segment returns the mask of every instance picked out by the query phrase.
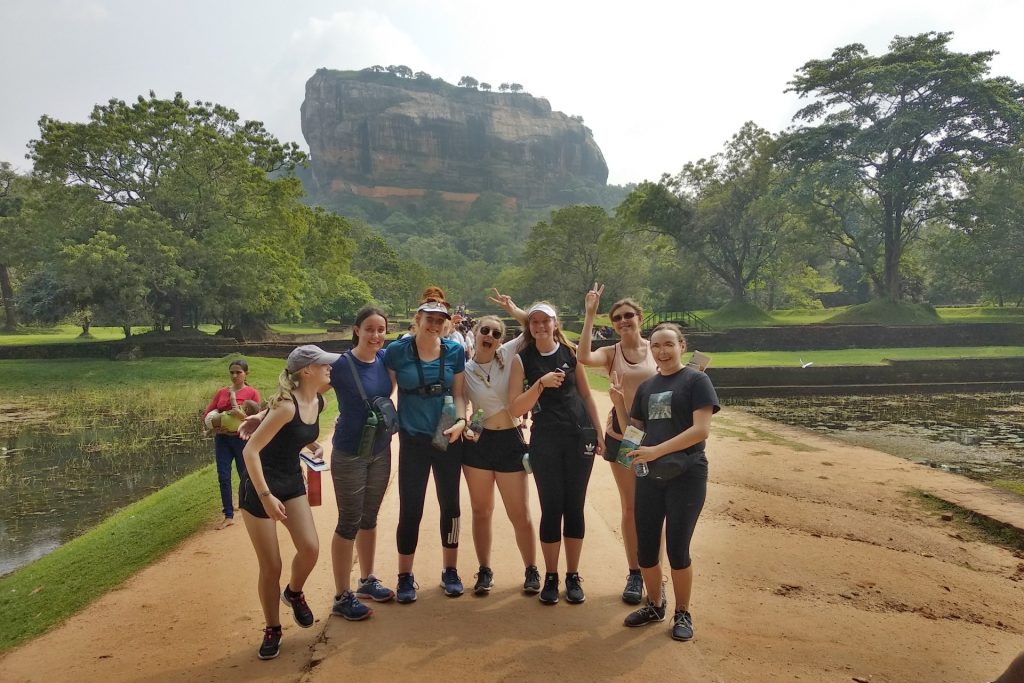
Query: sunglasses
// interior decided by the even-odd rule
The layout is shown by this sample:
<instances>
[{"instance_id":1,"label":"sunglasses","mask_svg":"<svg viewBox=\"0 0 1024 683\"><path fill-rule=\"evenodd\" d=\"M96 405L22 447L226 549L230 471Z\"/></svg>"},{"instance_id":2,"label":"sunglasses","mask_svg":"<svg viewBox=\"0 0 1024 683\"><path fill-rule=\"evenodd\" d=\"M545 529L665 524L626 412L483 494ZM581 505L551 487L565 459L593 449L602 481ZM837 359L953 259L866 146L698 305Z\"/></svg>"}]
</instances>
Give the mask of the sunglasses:
<instances>
[{"instance_id":1,"label":"sunglasses","mask_svg":"<svg viewBox=\"0 0 1024 683\"><path fill-rule=\"evenodd\" d=\"M634 318L637 314L633 311L627 311L622 313L611 316L611 322L619 322L623 320L629 320Z\"/></svg>"},{"instance_id":2,"label":"sunglasses","mask_svg":"<svg viewBox=\"0 0 1024 683\"><path fill-rule=\"evenodd\" d=\"M494 339L499 340L503 337L503 332L498 328L492 328L487 326L483 326L479 328L479 333L483 335L491 335Z\"/></svg>"}]
</instances>

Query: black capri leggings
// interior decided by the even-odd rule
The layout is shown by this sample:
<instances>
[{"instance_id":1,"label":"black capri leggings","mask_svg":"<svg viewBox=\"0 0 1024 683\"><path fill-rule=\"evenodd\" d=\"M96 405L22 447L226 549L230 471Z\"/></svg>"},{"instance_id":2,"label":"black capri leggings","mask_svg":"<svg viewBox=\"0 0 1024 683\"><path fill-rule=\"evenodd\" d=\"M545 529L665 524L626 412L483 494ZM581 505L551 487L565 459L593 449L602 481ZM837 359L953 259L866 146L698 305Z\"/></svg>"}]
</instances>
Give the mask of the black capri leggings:
<instances>
[{"instance_id":1,"label":"black capri leggings","mask_svg":"<svg viewBox=\"0 0 1024 683\"><path fill-rule=\"evenodd\" d=\"M669 563L673 570L686 569L691 565L689 549L692 536L706 497L708 469L706 455L702 452L691 454L693 460L682 474L666 481L658 481L649 476L636 478L635 522L637 533L639 566L643 568L655 567L659 562L662 530L664 524Z\"/></svg>"},{"instance_id":2,"label":"black capri leggings","mask_svg":"<svg viewBox=\"0 0 1024 683\"><path fill-rule=\"evenodd\" d=\"M398 480L400 507L397 535L398 554L407 555L413 554L417 547L428 478L432 470L440 511L440 532L442 546L446 548L458 548L460 521L460 481L462 469L462 440L450 444L444 453L432 447L430 437L410 435L399 431L399 461Z\"/></svg>"},{"instance_id":3,"label":"black capri leggings","mask_svg":"<svg viewBox=\"0 0 1024 683\"><path fill-rule=\"evenodd\" d=\"M377 525L377 516L390 479L391 469L391 454L389 446L375 455L362 457L342 452L337 449L332 449L331 470L338 510L338 521L335 531L342 539L355 540L358 531L375 529Z\"/></svg>"},{"instance_id":4,"label":"black capri leggings","mask_svg":"<svg viewBox=\"0 0 1024 683\"><path fill-rule=\"evenodd\" d=\"M540 539L542 543L559 543L563 537L583 539L585 532L584 505L587 488L594 464L594 458L590 456L584 457L579 434L559 434L537 433L531 435L530 448L530 460L537 488L541 510Z\"/></svg>"}]
</instances>

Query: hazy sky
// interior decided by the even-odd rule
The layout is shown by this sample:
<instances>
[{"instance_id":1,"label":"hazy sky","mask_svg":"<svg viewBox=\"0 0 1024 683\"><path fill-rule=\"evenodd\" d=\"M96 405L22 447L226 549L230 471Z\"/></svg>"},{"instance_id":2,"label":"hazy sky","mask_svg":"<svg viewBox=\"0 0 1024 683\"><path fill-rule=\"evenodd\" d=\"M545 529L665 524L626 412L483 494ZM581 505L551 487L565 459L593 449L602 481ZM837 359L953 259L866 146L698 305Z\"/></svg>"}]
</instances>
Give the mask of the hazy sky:
<instances>
[{"instance_id":1,"label":"hazy sky","mask_svg":"<svg viewBox=\"0 0 1024 683\"><path fill-rule=\"evenodd\" d=\"M695 3L681 0L617 2L434 0L352 0L292 2L257 0L1 0L0 15L0 158L27 172L26 143L38 134L37 120L43 113L62 120L85 120L93 106L112 98L131 99L152 89L165 98L180 90L188 99L212 100L235 108L245 118L262 120L276 137L304 144L298 115L306 81L317 68L356 69L375 64L404 64L456 83L463 74L494 84L519 81L532 94L547 97L554 109L583 116L605 154L612 183L636 182L678 170L685 162L713 154L747 119L776 132L787 126L802 102L784 90L797 69L809 59L828 57L835 47L861 41L873 52L883 52L893 36L932 31L954 31L953 48L959 51L997 50L992 73L1024 81L1024 3L1020 0L889 0Z\"/></svg>"}]
</instances>

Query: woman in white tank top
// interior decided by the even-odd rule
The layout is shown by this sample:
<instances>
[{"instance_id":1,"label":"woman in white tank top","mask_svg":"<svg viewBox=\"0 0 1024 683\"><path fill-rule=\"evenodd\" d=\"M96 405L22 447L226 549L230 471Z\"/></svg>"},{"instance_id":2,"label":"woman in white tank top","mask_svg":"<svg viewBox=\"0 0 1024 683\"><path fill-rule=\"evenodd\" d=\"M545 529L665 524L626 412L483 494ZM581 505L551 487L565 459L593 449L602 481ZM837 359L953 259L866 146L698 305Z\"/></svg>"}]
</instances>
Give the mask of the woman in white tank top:
<instances>
[{"instance_id":1,"label":"woman in white tank top","mask_svg":"<svg viewBox=\"0 0 1024 683\"><path fill-rule=\"evenodd\" d=\"M603 367L611 379L613 371L623 389L626 407L631 407L638 385L657 373L657 367L650 352L648 341L641 336L642 309L632 298L624 298L614 303L609 312L613 327L621 340L614 345L592 350L592 334L594 321L604 286L596 283L585 297L585 318L577 354L578 360L588 366ZM613 408L606 424L604 457L608 461L619 492L621 509L621 529L629 572L621 599L630 604L639 604L643 597L643 581L640 573L637 555L637 539L634 515L635 491L635 475L632 469L621 466L615 461L622 435ZM628 422L628 415L623 417Z\"/></svg>"}]
</instances>

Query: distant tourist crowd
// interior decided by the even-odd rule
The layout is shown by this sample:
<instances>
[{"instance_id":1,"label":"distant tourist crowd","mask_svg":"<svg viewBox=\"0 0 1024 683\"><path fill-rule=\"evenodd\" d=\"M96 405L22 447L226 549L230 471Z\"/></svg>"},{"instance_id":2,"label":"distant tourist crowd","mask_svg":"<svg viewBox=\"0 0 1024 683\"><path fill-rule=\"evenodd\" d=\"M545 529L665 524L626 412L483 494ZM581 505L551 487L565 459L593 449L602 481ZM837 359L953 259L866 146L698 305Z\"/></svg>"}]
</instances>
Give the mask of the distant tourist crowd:
<instances>
[{"instance_id":1,"label":"distant tourist crowd","mask_svg":"<svg viewBox=\"0 0 1024 683\"><path fill-rule=\"evenodd\" d=\"M490 298L506 315L470 317L463 305L453 308L439 287L425 290L408 333L384 347L389 318L381 309L366 307L355 317L351 350L339 355L309 344L292 350L266 408L261 410L259 393L247 383L248 365L241 359L229 364L231 384L218 391L202 416L214 439L225 526L234 524L231 467L239 473L238 505L259 563L258 594L266 624L257 656L265 660L278 656L282 637L280 606L284 602L300 627L311 627L315 618L302 590L319 558L319 543L307 492L307 473L330 469L339 515L330 546L335 595L330 613L355 622L372 616L372 602L415 603L420 589L413 571L429 478L433 478L440 514L441 590L454 599L466 591L458 567L462 510L459 491L464 478L471 499L473 538L478 566L471 592L486 596L494 586L491 525L496 488L512 525L521 562L522 591L545 605L585 603L581 565L586 525L584 508L595 459L607 460L619 493L626 577L621 600L636 607L623 621L630 628L664 621L669 613L661 566L663 535L674 597L670 636L682 642L692 639L690 542L705 499L708 471L705 443L720 402L703 367L682 361L687 342L679 326L664 322L642 336L643 311L634 299L620 299L607 310L611 326L594 327L604 287L595 284L584 300L585 317L578 347L567 339L554 306L541 300L524 309L496 290ZM398 573L392 589L375 572L378 513L392 475L392 438L398 434ZM334 388L339 408L328 462L317 440L325 393ZM584 367L602 368L607 373L612 410L601 418ZM282 589L283 568L276 523L284 524L296 548ZM531 518L529 503L531 474L542 512L538 525ZM593 348L592 340L616 338L616 343ZM515 320L520 330L508 332L505 319ZM353 557L357 558L359 576L352 582Z\"/></svg>"}]
</instances>

